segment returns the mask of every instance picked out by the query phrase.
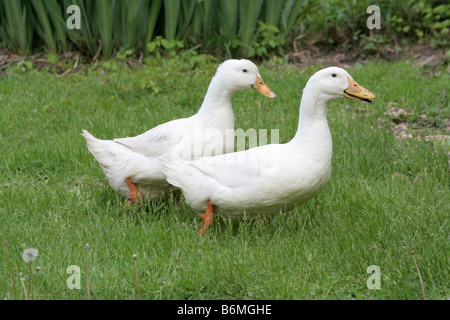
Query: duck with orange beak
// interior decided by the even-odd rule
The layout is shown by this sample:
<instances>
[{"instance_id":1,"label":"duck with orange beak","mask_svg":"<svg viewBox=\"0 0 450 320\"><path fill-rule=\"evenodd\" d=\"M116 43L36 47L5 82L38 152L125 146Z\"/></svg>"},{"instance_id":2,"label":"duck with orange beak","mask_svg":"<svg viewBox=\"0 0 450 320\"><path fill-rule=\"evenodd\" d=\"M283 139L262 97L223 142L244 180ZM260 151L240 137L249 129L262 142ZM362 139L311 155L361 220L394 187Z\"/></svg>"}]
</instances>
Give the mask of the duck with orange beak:
<instances>
[{"instance_id":1,"label":"duck with orange beak","mask_svg":"<svg viewBox=\"0 0 450 320\"><path fill-rule=\"evenodd\" d=\"M276 94L264 83L256 65L248 60L229 59L220 65L211 81L201 106L197 113L190 117L173 120L157 126L138 136L105 140L97 139L87 131L83 129L83 135L86 139L88 148L102 168L111 187L120 194L128 198L131 203L139 205L141 197L153 199L165 195L170 195L176 188L167 182L160 159L171 159L175 157L179 159L190 160L205 156L217 155L234 151L234 115L232 105L232 98L235 93L241 90L254 89L270 99L276 98Z\"/></svg>"},{"instance_id":2,"label":"duck with orange beak","mask_svg":"<svg viewBox=\"0 0 450 320\"><path fill-rule=\"evenodd\" d=\"M325 187L331 176L332 140L326 116L328 102L343 97L364 103L371 104L376 95L360 85L342 68L330 67L319 71L311 77L304 88L300 106L299 124L296 134L287 144L270 144L243 151L189 161L163 161L168 182L182 190L187 203L194 209L205 212L200 216L204 219L199 233L203 235L214 220L214 214L219 214L232 219L241 218L245 215L249 217L268 216L293 209L315 196Z\"/></svg>"}]
</instances>

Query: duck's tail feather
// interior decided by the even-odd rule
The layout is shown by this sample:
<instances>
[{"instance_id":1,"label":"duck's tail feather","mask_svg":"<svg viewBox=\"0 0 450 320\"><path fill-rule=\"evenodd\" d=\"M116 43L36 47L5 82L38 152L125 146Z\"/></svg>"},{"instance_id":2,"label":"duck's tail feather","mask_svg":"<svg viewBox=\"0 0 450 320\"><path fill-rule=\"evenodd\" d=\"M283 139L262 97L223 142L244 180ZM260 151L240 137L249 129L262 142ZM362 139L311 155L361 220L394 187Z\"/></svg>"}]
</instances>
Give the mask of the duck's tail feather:
<instances>
[{"instance_id":1,"label":"duck's tail feather","mask_svg":"<svg viewBox=\"0 0 450 320\"><path fill-rule=\"evenodd\" d=\"M179 174L183 171L184 167L182 163L180 162L172 161L161 158L159 158L164 168L163 171L166 176L166 180L172 185L176 187L181 188L183 187L183 176Z\"/></svg>"},{"instance_id":2,"label":"duck's tail feather","mask_svg":"<svg viewBox=\"0 0 450 320\"><path fill-rule=\"evenodd\" d=\"M82 135L85 137L88 149L103 168L106 169L112 166L125 154L126 154L127 148L122 145L118 144L111 140L103 140L95 138L93 135L86 130L82 129Z\"/></svg>"}]
</instances>

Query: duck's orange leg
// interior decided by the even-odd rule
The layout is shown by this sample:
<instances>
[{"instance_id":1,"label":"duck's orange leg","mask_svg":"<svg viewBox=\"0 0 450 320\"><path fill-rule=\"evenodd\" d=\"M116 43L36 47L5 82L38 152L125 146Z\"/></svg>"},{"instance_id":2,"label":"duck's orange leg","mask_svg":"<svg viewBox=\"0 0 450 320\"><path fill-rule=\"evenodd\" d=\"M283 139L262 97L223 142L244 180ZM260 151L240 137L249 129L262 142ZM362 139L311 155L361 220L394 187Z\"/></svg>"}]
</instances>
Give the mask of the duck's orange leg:
<instances>
[{"instance_id":1,"label":"duck's orange leg","mask_svg":"<svg viewBox=\"0 0 450 320\"><path fill-rule=\"evenodd\" d=\"M139 207L141 199L141 194L139 190L132 180L131 177L127 177L126 180L127 183L130 190L130 196L128 197L128 201L132 204L137 206L135 207ZM136 198L137 199L137 203L136 200Z\"/></svg>"},{"instance_id":2,"label":"duck's orange leg","mask_svg":"<svg viewBox=\"0 0 450 320\"><path fill-rule=\"evenodd\" d=\"M199 232L199 235L203 236L207 228L213 223L214 217L214 208L209 199L208 198L207 203L206 211L204 214L200 214L200 218L201 216L203 219L203 223L201 228Z\"/></svg>"}]
</instances>

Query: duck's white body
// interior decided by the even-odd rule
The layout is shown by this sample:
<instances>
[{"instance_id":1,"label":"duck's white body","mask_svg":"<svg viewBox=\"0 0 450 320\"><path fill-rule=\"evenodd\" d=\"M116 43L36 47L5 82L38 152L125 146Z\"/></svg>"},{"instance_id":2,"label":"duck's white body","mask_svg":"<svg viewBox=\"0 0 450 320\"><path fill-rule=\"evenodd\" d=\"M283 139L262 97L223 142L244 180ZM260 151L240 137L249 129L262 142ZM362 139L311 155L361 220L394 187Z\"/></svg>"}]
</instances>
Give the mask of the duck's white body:
<instances>
[{"instance_id":1,"label":"duck's white body","mask_svg":"<svg viewBox=\"0 0 450 320\"><path fill-rule=\"evenodd\" d=\"M350 86L350 77L346 71L335 66L317 72L308 82L303 92L300 108L299 126L295 137L287 144L272 144L251 149L244 151L190 161L163 161L168 182L182 190L188 204L193 208L202 211L206 209L208 200L214 207L214 211L230 218L238 218L246 214L250 216L273 214L292 209L319 193L328 182L331 174L332 140L326 117L327 105L330 100L341 97Z\"/></svg>"},{"instance_id":2,"label":"duck's white body","mask_svg":"<svg viewBox=\"0 0 450 320\"><path fill-rule=\"evenodd\" d=\"M257 90L274 99L275 95L263 84L256 66L248 60L228 60L220 65L208 88L208 90L201 107L197 113L191 117L174 120L160 125L138 136L109 140L99 140L83 129L83 135L86 139L89 150L100 164L111 187L123 196L130 196L130 190L125 178L130 177L139 190L142 196L152 198L160 197L163 193L169 194L174 188L166 180L161 159L174 159L192 160L203 156L218 155L229 152L234 151L234 115L231 103L232 97L236 91L252 88L258 80L261 85Z\"/></svg>"},{"instance_id":3,"label":"duck's white body","mask_svg":"<svg viewBox=\"0 0 450 320\"><path fill-rule=\"evenodd\" d=\"M166 173L169 182L182 190L187 202L192 208L202 211L206 209L206 202L208 198L214 206L216 212L230 218L239 218L245 213L249 216L253 216L265 214L274 214L292 209L314 196L326 186L331 174L331 138L327 138L322 149L312 153L294 141L285 144L264 146L245 151L208 158L186 163L174 162L166 164ZM291 151L298 147L298 151L304 151L303 155ZM246 164L239 164L252 158L255 159Z\"/></svg>"}]
</instances>

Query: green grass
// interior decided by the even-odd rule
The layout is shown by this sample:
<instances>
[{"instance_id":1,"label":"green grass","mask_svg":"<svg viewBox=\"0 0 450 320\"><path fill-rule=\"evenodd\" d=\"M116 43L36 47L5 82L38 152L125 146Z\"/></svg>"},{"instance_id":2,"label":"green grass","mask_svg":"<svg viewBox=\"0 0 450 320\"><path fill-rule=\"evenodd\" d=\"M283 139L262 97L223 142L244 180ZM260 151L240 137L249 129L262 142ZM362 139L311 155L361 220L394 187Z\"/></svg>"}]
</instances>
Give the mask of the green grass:
<instances>
[{"instance_id":1,"label":"green grass","mask_svg":"<svg viewBox=\"0 0 450 320\"><path fill-rule=\"evenodd\" d=\"M92 299L137 299L133 255L137 253L141 294L144 299L422 299L422 289L411 251L415 253L428 299L449 299L449 177L448 150L440 144L415 139L398 140L391 131L392 121L385 114L391 101L438 122L449 116L448 93L449 73L443 68L432 75L406 61L394 63L372 62L347 69L357 82L378 95L375 104L368 106L342 99L329 105L328 117L333 139L333 175L327 187L315 198L293 211L272 217L270 224L263 220L229 221L219 217L204 239L198 236L201 218L183 202L179 212L171 202L146 202L137 214L129 216L123 206L125 200L110 189L101 169L87 149L80 133L83 128L104 139L139 134L165 121L193 114L199 107L217 63L209 61L194 69L174 60L151 62L144 68L114 70L115 63L110 64L106 74L99 67L78 75L59 77L51 73L10 68L0 79L0 240L7 240L10 259L14 270L18 300L25 297L17 274L28 274L28 265L20 259L22 251L30 247L37 248L40 253L32 268L39 266L42 299L87 299L86 274L86 243L89 243L90 289ZM253 91L238 92L233 101L237 128L278 128L282 142L287 142L296 132L301 91L308 79L320 66L304 68L268 62L259 68L264 80L279 97L272 101ZM4 246L0 250L0 299L14 299L13 290ZM370 275L366 271L372 264L381 268L381 290L369 290L365 284ZM81 290L67 288L66 282L70 274L65 272L71 264L81 267ZM442 127L421 127L421 135L445 133ZM38 299L35 274L32 283L32 299ZM413 117L410 126L419 128Z\"/></svg>"}]
</instances>

